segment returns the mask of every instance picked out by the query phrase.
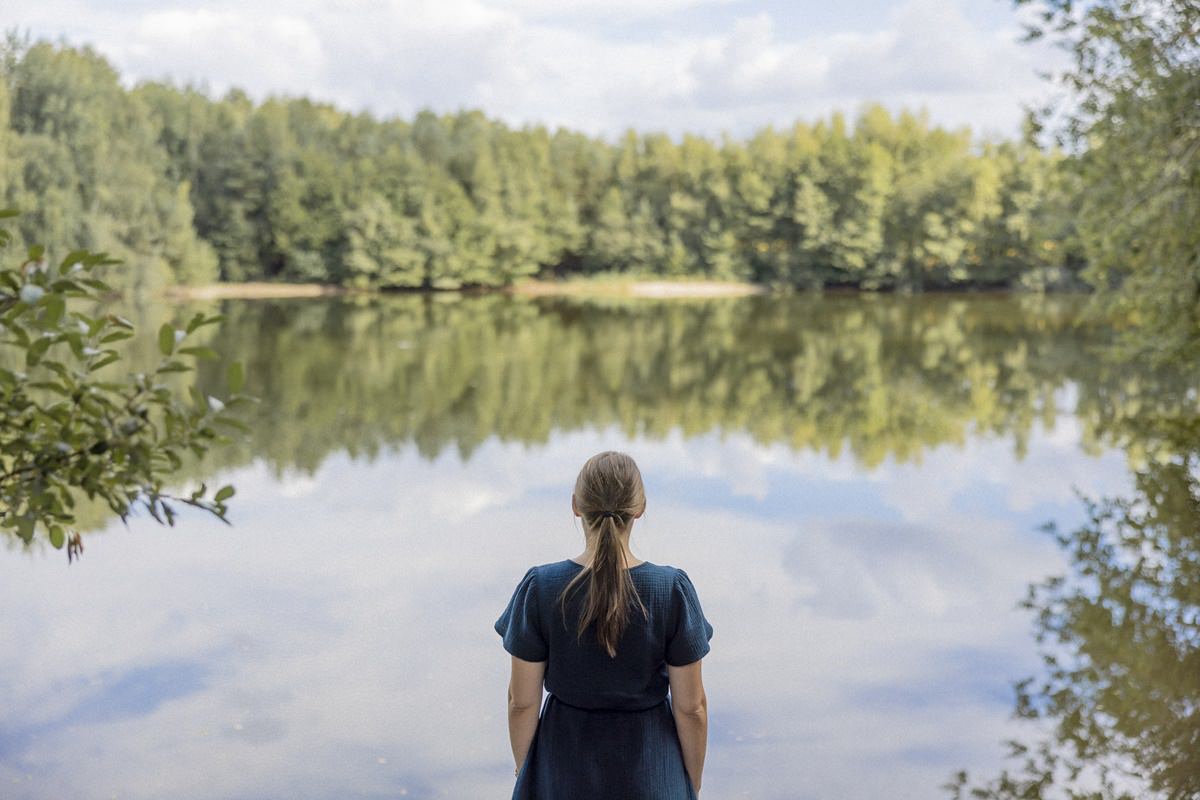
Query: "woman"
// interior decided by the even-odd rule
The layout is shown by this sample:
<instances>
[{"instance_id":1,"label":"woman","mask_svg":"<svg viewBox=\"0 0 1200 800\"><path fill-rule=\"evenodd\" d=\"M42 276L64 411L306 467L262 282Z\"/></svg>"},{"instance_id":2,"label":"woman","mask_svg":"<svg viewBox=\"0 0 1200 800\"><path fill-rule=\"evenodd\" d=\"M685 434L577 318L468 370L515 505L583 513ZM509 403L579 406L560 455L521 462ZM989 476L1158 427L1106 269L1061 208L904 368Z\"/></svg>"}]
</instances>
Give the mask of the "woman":
<instances>
[{"instance_id":1,"label":"woman","mask_svg":"<svg viewBox=\"0 0 1200 800\"><path fill-rule=\"evenodd\" d=\"M632 457L608 450L591 457L579 472L572 498L572 511L584 521L585 549L577 558L529 568L495 627L513 660L508 699L509 732L518 776L512 797L555 800L622 799L670 800L694 798L700 790L707 736L707 708L699 661L708 651L713 629L704 617L694 588L684 570L637 560L628 547L633 522L645 511L645 496L640 473ZM548 693L539 719L543 682Z\"/></svg>"}]
</instances>

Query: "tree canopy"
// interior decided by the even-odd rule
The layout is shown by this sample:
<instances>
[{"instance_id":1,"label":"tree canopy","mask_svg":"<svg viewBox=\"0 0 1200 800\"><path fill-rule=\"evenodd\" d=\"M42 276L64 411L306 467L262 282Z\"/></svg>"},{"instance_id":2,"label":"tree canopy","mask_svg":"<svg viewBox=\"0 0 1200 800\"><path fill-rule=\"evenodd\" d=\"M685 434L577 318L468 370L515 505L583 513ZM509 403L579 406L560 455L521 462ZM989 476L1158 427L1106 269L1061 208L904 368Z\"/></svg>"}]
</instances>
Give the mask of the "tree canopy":
<instances>
[{"instance_id":1,"label":"tree canopy","mask_svg":"<svg viewBox=\"0 0 1200 800\"><path fill-rule=\"evenodd\" d=\"M0 200L29 212L19 222L19 238L65 247L85 246L112 252L132 266L125 280L134 288L222 280L314 281L363 288L449 288L508 285L528 276L608 273L746 280L781 286L890 288L1075 285L1081 268L1070 211L1075 194L1059 168L1063 155L1026 141L989 141L932 125L925 115L867 106L852 120L841 115L780 130L769 127L744 140L629 132L615 142L535 125L514 129L475 110L443 115L424 110L410 120L374 118L301 98L271 98L257 104L237 89L215 99L192 87L149 82L126 91L105 59L90 49L25 42L11 34L0 56Z\"/></svg>"},{"instance_id":2,"label":"tree canopy","mask_svg":"<svg viewBox=\"0 0 1200 800\"><path fill-rule=\"evenodd\" d=\"M1105 0L1084 4L1066 0L1047 0L1041 4L1041 24L1031 27L1031 37L1053 37L1071 52L1071 64L1059 78L1067 92L1063 108L1050 115L1060 142L1077 155L1063 163L1078 184L1077 241L1088 263L1084 278L1104 290L1095 294L1099 312L1127 319L1139 335L1125 338L1134 354L1156 358L1194 358L1200 355L1200 6L1193 0Z\"/></svg>"}]
</instances>

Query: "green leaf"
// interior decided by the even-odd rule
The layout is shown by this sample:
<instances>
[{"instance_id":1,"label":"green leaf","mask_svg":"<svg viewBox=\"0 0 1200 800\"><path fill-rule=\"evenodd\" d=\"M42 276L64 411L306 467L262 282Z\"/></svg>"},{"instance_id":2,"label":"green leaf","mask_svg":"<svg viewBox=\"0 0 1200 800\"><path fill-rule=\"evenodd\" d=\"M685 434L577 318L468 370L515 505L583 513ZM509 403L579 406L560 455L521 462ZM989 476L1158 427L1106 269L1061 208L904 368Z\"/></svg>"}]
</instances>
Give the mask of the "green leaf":
<instances>
[{"instance_id":1,"label":"green leaf","mask_svg":"<svg viewBox=\"0 0 1200 800\"><path fill-rule=\"evenodd\" d=\"M16 326L9 329L9 330L16 339L19 346L23 348L28 348L30 344L30 339L28 334L24 328L20 326ZM18 304L15 309L23 309L21 305Z\"/></svg>"},{"instance_id":2,"label":"green leaf","mask_svg":"<svg viewBox=\"0 0 1200 800\"><path fill-rule=\"evenodd\" d=\"M36 244L29 247L28 252L28 259L31 261L39 261L44 254L45 250L44 245Z\"/></svg>"},{"instance_id":3,"label":"green leaf","mask_svg":"<svg viewBox=\"0 0 1200 800\"><path fill-rule=\"evenodd\" d=\"M21 213L18 209L12 208L5 208L0 210L0 219L11 218L17 216Z\"/></svg>"},{"instance_id":4,"label":"green leaf","mask_svg":"<svg viewBox=\"0 0 1200 800\"><path fill-rule=\"evenodd\" d=\"M83 262L88 254L88 250L76 250L71 252L64 258L59 267L59 274L65 274L75 264Z\"/></svg>"},{"instance_id":5,"label":"green leaf","mask_svg":"<svg viewBox=\"0 0 1200 800\"><path fill-rule=\"evenodd\" d=\"M197 312L195 316L188 322L186 329L189 334L204 323L204 316L203 312Z\"/></svg>"},{"instance_id":6,"label":"green leaf","mask_svg":"<svg viewBox=\"0 0 1200 800\"><path fill-rule=\"evenodd\" d=\"M158 344L160 352L164 355L169 355L173 352L175 344L175 331L172 325L168 323L164 323L159 329L158 338Z\"/></svg>"},{"instance_id":7,"label":"green leaf","mask_svg":"<svg viewBox=\"0 0 1200 800\"><path fill-rule=\"evenodd\" d=\"M65 310L65 298L59 294L52 294L47 298L45 310L43 313L43 320L48 327L56 325L62 317Z\"/></svg>"},{"instance_id":8,"label":"green leaf","mask_svg":"<svg viewBox=\"0 0 1200 800\"><path fill-rule=\"evenodd\" d=\"M22 516L17 519L17 534L24 542L28 543L32 540L34 532L35 522L33 518L29 516Z\"/></svg>"},{"instance_id":9,"label":"green leaf","mask_svg":"<svg viewBox=\"0 0 1200 800\"><path fill-rule=\"evenodd\" d=\"M241 420L231 417L216 417L212 420L214 424L220 424L235 428L247 433L251 431L251 427Z\"/></svg>"},{"instance_id":10,"label":"green leaf","mask_svg":"<svg viewBox=\"0 0 1200 800\"><path fill-rule=\"evenodd\" d=\"M83 350L82 334L73 331L65 334L65 338L75 356L80 360L85 360L86 356Z\"/></svg>"},{"instance_id":11,"label":"green leaf","mask_svg":"<svg viewBox=\"0 0 1200 800\"><path fill-rule=\"evenodd\" d=\"M237 393L242 390L244 383L244 370L241 362L232 362L227 369L227 382L230 393Z\"/></svg>"},{"instance_id":12,"label":"green leaf","mask_svg":"<svg viewBox=\"0 0 1200 800\"><path fill-rule=\"evenodd\" d=\"M96 371L103 367L120 359L120 355L115 351L108 351L109 354L92 363L88 368L89 372Z\"/></svg>"},{"instance_id":13,"label":"green leaf","mask_svg":"<svg viewBox=\"0 0 1200 800\"><path fill-rule=\"evenodd\" d=\"M88 295L89 293L77 282L69 278L61 278L52 282L50 286L51 290L55 292L66 294Z\"/></svg>"},{"instance_id":14,"label":"green leaf","mask_svg":"<svg viewBox=\"0 0 1200 800\"><path fill-rule=\"evenodd\" d=\"M226 485L219 490L214 497L215 502L222 502L234 496L236 490L233 485Z\"/></svg>"},{"instance_id":15,"label":"green leaf","mask_svg":"<svg viewBox=\"0 0 1200 800\"><path fill-rule=\"evenodd\" d=\"M213 360L219 359L219 354L213 348L205 346L192 346L179 349L177 353L184 354L193 355L200 359Z\"/></svg>"},{"instance_id":16,"label":"green leaf","mask_svg":"<svg viewBox=\"0 0 1200 800\"><path fill-rule=\"evenodd\" d=\"M28 383L27 386L31 388L40 388L55 392L65 396L70 396L70 391L60 383L52 381L40 381Z\"/></svg>"},{"instance_id":17,"label":"green leaf","mask_svg":"<svg viewBox=\"0 0 1200 800\"><path fill-rule=\"evenodd\" d=\"M65 542L65 534L63 528L58 525L51 525L49 531L49 538L52 545L55 549L61 549Z\"/></svg>"},{"instance_id":18,"label":"green leaf","mask_svg":"<svg viewBox=\"0 0 1200 800\"><path fill-rule=\"evenodd\" d=\"M50 338L46 337L34 341L26 352L26 367L32 367L38 364L52 342Z\"/></svg>"}]
</instances>

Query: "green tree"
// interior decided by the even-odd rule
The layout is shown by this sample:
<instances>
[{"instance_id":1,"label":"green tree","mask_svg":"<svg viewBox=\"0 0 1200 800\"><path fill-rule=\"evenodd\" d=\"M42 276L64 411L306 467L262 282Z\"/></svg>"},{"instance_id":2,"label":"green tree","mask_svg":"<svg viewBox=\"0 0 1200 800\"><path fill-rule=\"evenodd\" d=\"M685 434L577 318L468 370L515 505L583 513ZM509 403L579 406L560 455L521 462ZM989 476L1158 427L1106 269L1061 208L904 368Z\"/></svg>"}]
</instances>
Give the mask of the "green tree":
<instances>
[{"instance_id":1,"label":"green tree","mask_svg":"<svg viewBox=\"0 0 1200 800\"><path fill-rule=\"evenodd\" d=\"M1200 350L1200 181L1200 8L1194 0L1107 0L1081 5L1071 0L1049 0L1041 5L1041 24L1030 29L1032 38L1050 35L1069 48L1074 62L1060 77L1068 92L1068 114L1057 135L1078 154L1070 163L1081 180L1078 215L1079 238L1088 261L1085 277L1098 288L1097 311L1125 316L1132 326L1124 342L1131 352L1157 359L1196 358Z\"/></svg>"}]
</instances>

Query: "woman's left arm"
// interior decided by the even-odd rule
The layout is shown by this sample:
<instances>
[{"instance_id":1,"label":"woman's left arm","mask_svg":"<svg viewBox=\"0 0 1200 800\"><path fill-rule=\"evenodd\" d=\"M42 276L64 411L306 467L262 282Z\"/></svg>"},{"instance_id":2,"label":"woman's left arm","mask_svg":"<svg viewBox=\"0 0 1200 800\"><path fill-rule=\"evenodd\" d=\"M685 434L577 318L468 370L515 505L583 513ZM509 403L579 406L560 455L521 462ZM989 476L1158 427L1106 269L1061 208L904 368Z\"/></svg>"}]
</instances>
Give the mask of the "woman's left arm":
<instances>
[{"instance_id":1,"label":"woman's left arm","mask_svg":"<svg viewBox=\"0 0 1200 800\"><path fill-rule=\"evenodd\" d=\"M523 764L536 731L542 697L543 683L546 661L531 662L512 656L512 666L510 682L508 690L508 720L511 745L517 773Z\"/></svg>"}]
</instances>

